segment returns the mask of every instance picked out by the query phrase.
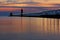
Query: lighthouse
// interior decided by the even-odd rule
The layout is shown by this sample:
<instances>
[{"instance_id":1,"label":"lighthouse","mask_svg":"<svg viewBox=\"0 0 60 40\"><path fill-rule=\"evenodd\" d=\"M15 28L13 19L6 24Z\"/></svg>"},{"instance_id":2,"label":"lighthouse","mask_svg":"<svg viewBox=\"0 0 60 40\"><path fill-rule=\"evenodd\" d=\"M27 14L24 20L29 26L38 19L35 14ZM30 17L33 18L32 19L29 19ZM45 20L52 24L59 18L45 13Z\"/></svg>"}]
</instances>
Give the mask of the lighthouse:
<instances>
[{"instance_id":1,"label":"lighthouse","mask_svg":"<svg viewBox=\"0 0 60 40\"><path fill-rule=\"evenodd\" d=\"M23 9L21 9L21 18L23 15Z\"/></svg>"}]
</instances>

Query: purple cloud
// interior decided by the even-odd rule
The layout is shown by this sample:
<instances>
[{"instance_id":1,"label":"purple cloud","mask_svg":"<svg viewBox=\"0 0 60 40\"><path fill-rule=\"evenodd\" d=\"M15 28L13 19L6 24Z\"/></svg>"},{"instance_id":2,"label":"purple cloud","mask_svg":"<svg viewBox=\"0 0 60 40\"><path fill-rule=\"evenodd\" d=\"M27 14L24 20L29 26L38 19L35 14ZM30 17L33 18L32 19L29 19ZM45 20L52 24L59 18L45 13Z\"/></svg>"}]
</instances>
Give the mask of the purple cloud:
<instances>
[{"instance_id":1,"label":"purple cloud","mask_svg":"<svg viewBox=\"0 0 60 40\"><path fill-rule=\"evenodd\" d=\"M60 4L53 4L54 7L60 7Z\"/></svg>"}]
</instances>

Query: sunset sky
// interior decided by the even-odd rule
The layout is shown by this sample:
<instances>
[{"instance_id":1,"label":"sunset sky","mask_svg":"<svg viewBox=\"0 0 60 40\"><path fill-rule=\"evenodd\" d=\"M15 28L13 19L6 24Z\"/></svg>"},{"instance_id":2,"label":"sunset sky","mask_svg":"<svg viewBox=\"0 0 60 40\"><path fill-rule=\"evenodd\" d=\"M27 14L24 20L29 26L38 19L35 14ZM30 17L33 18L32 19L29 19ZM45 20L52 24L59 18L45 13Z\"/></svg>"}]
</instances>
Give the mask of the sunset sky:
<instances>
[{"instance_id":1,"label":"sunset sky","mask_svg":"<svg viewBox=\"0 0 60 40\"><path fill-rule=\"evenodd\" d=\"M60 5L60 0L0 0L0 6L20 6L18 7L24 6L25 7L26 6L31 7L29 6L38 7L59 7Z\"/></svg>"},{"instance_id":2,"label":"sunset sky","mask_svg":"<svg viewBox=\"0 0 60 40\"><path fill-rule=\"evenodd\" d=\"M7 3L8 2L13 3L17 3L28 2L32 2L30 1L41 3L60 3L60 0L0 0L0 3Z\"/></svg>"}]
</instances>

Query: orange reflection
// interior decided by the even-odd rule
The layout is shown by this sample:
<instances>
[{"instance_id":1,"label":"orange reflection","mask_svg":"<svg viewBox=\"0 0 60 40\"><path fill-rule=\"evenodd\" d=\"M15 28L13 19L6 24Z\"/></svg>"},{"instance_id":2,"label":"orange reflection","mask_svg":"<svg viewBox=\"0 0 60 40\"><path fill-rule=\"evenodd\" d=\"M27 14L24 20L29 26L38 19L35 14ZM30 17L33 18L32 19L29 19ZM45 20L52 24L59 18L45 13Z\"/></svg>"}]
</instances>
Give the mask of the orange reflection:
<instances>
[{"instance_id":1,"label":"orange reflection","mask_svg":"<svg viewBox=\"0 0 60 40\"><path fill-rule=\"evenodd\" d=\"M22 33L26 33L30 32L35 33L48 34L56 34L60 33L60 24L59 26L60 22L60 18L58 23L58 19L54 19L44 18L30 18L26 17L28 18L22 17L24 18L16 17L15 18L13 17L11 18L7 18L3 19L3 17L0 21L0 32L9 32Z\"/></svg>"}]
</instances>

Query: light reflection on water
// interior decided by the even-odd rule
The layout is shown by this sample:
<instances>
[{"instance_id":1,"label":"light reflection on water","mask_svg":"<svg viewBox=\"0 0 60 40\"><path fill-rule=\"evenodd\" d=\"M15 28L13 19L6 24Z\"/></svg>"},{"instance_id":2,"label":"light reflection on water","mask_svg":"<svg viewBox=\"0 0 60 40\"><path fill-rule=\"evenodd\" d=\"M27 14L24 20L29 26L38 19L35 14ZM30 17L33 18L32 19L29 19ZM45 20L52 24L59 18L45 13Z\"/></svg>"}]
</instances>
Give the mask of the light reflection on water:
<instances>
[{"instance_id":1,"label":"light reflection on water","mask_svg":"<svg viewBox=\"0 0 60 40\"><path fill-rule=\"evenodd\" d=\"M0 33L1 37L0 35L1 38L0 39L3 39L1 40L5 39L10 40L11 39L12 40L60 40L60 37L59 39L60 35L60 24L59 26L60 22L60 19L56 19L44 18L39 18L25 17L20 18L22 17L1 17L0 20ZM10 38L10 39L9 39L9 38Z\"/></svg>"}]
</instances>

